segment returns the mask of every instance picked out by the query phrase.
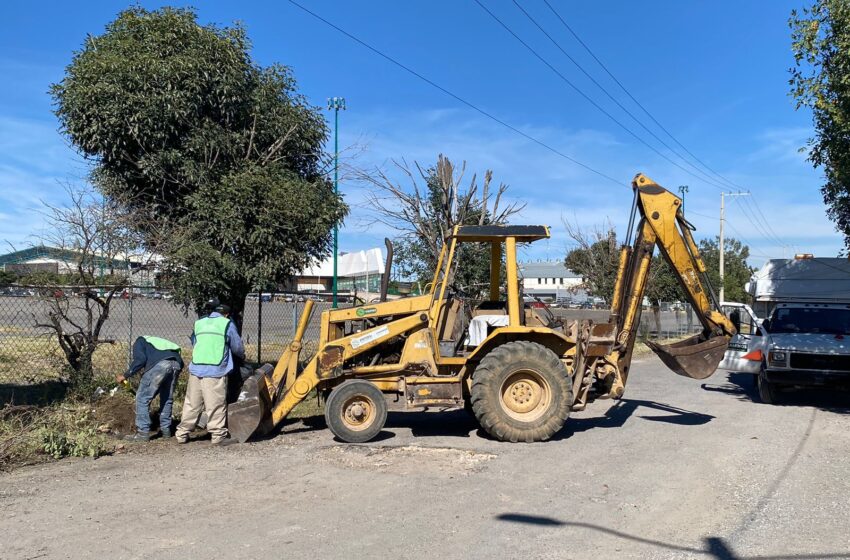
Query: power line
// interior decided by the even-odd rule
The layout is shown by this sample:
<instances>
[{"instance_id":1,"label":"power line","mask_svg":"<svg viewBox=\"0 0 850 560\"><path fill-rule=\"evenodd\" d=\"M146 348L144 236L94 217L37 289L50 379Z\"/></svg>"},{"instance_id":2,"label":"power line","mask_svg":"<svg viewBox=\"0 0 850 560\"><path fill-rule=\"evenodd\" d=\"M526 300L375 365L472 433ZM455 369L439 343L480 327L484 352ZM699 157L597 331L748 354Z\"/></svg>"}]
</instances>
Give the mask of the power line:
<instances>
[{"instance_id":1,"label":"power line","mask_svg":"<svg viewBox=\"0 0 850 560\"><path fill-rule=\"evenodd\" d=\"M754 245L747 239L743 235L732 223L727 220L726 222L729 227L737 234L739 239L745 242L751 254L765 258L769 259L780 258L776 257L770 256L764 253L754 251L753 249Z\"/></svg>"},{"instance_id":2,"label":"power line","mask_svg":"<svg viewBox=\"0 0 850 560\"><path fill-rule=\"evenodd\" d=\"M787 246L787 244L782 243L782 239L775 232L767 219L761 209L757 199L753 197L752 200L747 202L748 206L751 205L759 215L762 223L771 234L773 239L783 244L783 246Z\"/></svg>"},{"instance_id":3,"label":"power line","mask_svg":"<svg viewBox=\"0 0 850 560\"><path fill-rule=\"evenodd\" d=\"M640 120L602 85L577 61L541 26L539 22L520 5L516 0L512 0L513 3L539 31L545 35L554 46L568 59L595 85L612 101L636 123L672 153L707 179L702 180L715 181L715 180L677 151L655 133Z\"/></svg>"},{"instance_id":4,"label":"power line","mask_svg":"<svg viewBox=\"0 0 850 560\"><path fill-rule=\"evenodd\" d=\"M685 146L644 107L616 77L596 55L590 48L567 23L564 19L552 6L548 0L543 1L549 9L577 41L582 46L607 74L620 88L658 127L680 147L696 161L709 171L726 183L736 188L742 188L724 177L709 166L694 154Z\"/></svg>"},{"instance_id":5,"label":"power line","mask_svg":"<svg viewBox=\"0 0 850 560\"><path fill-rule=\"evenodd\" d=\"M715 187L722 191L726 189L721 186L695 174L672 159L651 145L612 115L597 103L582 90L575 85L542 56L532 47L521 38L508 26L492 12L479 0L474 0L479 6L510 34L544 64L586 100L620 127L645 146L667 161L698 180Z\"/></svg>"},{"instance_id":6,"label":"power line","mask_svg":"<svg viewBox=\"0 0 850 560\"><path fill-rule=\"evenodd\" d=\"M726 223L737 235L740 240L746 243L751 254L770 259L775 258L763 253L753 251L754 244L744 237L743 235L727 218ZM709 215L691 211L687 214L698 216L715 220L719 220L719 216Z\"/></svg>"},{"instance_id":7,"label":"power line","mask_svg":"<svg viewBox=\"0 0 850 560\"><path fill-rule=\"evenodd\" d=\"M772 239L770 235L752 214L751 210L738 200L736 199L739 207L745 215L745 216L752 226L755 227L759 234L763 236L770 244L775 244L777 240ZM785 250L786 246L779 241L777 245Z\"/></svg>"},{"instance_id":8,"label":"power line","mask_svg":"<svg viewBox=\"0 0 850 560\"><path fill-rule=\"evenodd\" d=\"M553 147L513 126L436 83L428 78L381 51L300 4L294 0L287 0L293 5L349 38L362 46L449 96L486 117L563 158L593 173L621 186L628 185L567 155Z\"/></svg>"}]
</instances>

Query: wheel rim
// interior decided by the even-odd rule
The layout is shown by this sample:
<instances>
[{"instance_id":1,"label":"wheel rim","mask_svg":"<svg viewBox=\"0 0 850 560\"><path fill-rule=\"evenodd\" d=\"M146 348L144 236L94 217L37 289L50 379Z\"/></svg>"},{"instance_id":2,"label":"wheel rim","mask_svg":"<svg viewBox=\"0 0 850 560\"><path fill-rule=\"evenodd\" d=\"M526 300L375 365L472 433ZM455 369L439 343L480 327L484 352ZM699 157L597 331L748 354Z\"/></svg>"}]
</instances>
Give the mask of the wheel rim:
<instances>
[{"instance_id":1,"label":"wheel rim","mask_svg":"<svg viewBox=\"0 0 850 560\"><path fill-rule=\"evenodd\" d=\"M362 431L368 429L374 421L376 417L376 408L374 402L364 395L354 395L343 403L341 418L347 428L353 431Z\"/></svg>"},{"instance_id":2,"label":"wheel rim","mask_svg":"<svg viewBox=\"0 0 850 560\"><path fill-rule=\"evenodd\" d=\"M540 374L533 370L520 370L508 376L503 383L500 391L501 395L500 403L504 412L514 419L524 422L531 422L541 417L550 406L552 397L552 391L546 379Z\"/></svg>"}]
</instances>

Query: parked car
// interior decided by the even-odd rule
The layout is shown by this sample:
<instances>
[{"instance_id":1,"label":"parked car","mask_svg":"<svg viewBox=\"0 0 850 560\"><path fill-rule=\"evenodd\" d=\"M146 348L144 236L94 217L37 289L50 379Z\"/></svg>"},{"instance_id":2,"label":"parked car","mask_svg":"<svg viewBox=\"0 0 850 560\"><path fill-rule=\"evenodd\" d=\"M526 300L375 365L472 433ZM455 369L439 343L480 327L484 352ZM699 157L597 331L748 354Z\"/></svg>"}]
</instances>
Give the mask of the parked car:
<instances>
[{"instance_id":1,"label":"parked car","mask_svg":"<svg viewBox=\"0 0 850 560\"><path fill-rule=\"evenodd\" d=\"M734 307L729 315L740 331L732 340L724 358L719 367L728 370L750 373L755 376L759 397L762 402L772 404L780 400L782 389L797 386L850 385L850 305L821 303L779 303L772 311L770 317L760 322L749 307L741 304L723 304L727 308Z\"/></svg>"}]
</instances>

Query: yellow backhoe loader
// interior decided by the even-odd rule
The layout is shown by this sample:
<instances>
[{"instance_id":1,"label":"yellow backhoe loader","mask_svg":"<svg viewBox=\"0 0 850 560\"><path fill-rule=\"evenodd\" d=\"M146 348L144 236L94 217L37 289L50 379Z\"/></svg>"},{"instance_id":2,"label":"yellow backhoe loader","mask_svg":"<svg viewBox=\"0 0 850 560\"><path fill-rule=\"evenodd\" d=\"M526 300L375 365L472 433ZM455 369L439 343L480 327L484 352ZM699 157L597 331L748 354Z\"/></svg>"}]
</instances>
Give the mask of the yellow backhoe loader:
<instances>
[{"instance_id":1,"label":"yellow backhoe loader","mask_svg":"<svg viewBox=\"0 0 850 560\"><path fill-rule=\"evenodd\" d=\"M300 346L312 312L312 302L307 301L293 341L273 369L268 364L245 382L239 401L229 407L229 429L239 442L273 429L314 389L324 402L326 423L336 437L347 442L366 442L376 436L384 426L388 409L406 411L467 406L490 435L500 440L531 442L549 439L561 429L572 410L582 410L591 399L621 397L627 381L653 251L657 246L675 273L703 327L701 334L668 346L650 344L666 365L680 375L703 380L714 372L736 330L720 309L705 275L705 268L681 209L680 199L641 173L632 181L634 196L627 240L621 250L609 322L571 321L565 325L547 310L524 305L517 267L517 245L550 237L547 226L456 226L445 242L427 295L322 312L317 354L299 371ZM458 261L458 246L463 243L488 244L490 252L490 287L486 301L472 301L453 284L455 272L465 264Z\"/></svg>"}]
</instances>

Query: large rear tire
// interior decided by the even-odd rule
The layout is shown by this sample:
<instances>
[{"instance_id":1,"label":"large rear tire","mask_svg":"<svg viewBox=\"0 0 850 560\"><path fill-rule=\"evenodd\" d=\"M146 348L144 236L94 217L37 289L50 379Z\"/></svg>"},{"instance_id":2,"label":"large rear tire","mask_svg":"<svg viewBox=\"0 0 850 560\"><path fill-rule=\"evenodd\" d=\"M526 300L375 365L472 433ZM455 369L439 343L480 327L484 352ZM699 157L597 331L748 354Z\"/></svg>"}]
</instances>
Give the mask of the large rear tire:
<instances>
[{"instance_id":1,"label":"large rear tire","mask_svg":"<svg viewBox=\"0 0 850 560\"><path fill-rule=\"evenodd\" d=\"M565 367L556 354L542 345L526 341L515 341L496 347L483 358L474 371L472 380L471 399L474 414L485 431L498 440L516 442L531 442L548 440L562 428L569 415L572 402L572 391L571 380Z\"/></svg>"},{"instance_id":2,"label":"large rear tire","mask_svg":"<svg viewBox=\"0 0 850 560\"><path fill-rule=\"evenodd\" d=\"M325 409L325 417L328 427L336 437L345 442L352 443L362 443L372 440L383 428L387 418L387 405L383 394L373 383L363 380L347 380L332 390L326 402Z\"/></svg>"}]
</instances>

